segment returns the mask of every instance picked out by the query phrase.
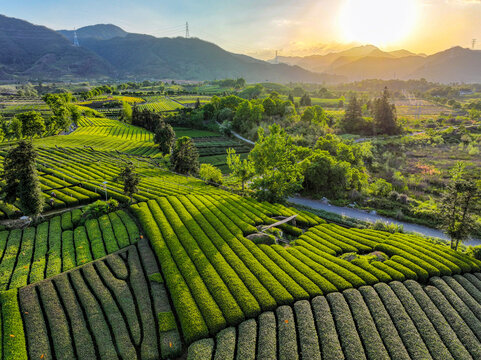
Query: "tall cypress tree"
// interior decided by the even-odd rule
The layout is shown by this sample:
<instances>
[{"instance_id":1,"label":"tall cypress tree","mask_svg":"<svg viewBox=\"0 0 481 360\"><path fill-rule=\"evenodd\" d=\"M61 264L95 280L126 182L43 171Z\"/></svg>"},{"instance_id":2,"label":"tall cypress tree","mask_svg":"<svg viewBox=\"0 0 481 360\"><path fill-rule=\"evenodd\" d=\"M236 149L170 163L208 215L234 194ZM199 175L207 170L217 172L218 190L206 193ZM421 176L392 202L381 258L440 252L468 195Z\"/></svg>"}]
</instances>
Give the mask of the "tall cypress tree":
<instances>
[{"instance_id":1,"label":"tall cypress tree","mask_svg":"<svg viewBox=\"0 0 481 360\"><path fill-rule=\"evenodd\" d=\"M390 102L390 95L387 87L385 87L382 96L374 101L374 125L376 133L380 134L391 135L400 134L401 129L397 121L397 117L395 105Z\"/></svg>"},{"instance_id":2,"label":"tall cypress tree","mask_svg":"<svg viewBox=\"0 0 481 360\"><path fill-rule=\"evenodd\" d=\"M9 150L4 160L4 172L3 177L6 184L2 191L4 193L6 202L12 204L16 202L17 198L19 199L18 206L24 215L31 216L35 219L40 215L43 209L44 203L38 177L36 166L36 162L37 154L31 141L25 141L23 140L18 143L18 146Z\"/></svg>"}]
</instances>

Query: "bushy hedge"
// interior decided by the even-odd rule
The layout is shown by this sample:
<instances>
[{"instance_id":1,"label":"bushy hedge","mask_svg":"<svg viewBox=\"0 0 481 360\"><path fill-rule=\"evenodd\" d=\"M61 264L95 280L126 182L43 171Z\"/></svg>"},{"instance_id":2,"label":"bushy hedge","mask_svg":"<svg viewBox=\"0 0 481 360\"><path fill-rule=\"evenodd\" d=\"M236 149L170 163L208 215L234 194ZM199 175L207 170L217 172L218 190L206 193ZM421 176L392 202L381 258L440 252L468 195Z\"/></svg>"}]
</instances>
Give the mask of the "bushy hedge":
<instances>
[{"instance_id":1,"label":"bushy hedge","mask_svg":"<svg viewBox=\"0 0 481 360\"><path fill-rule=\"evenodd\" d=\"M434 359L452 359L451 354L443 342L430 320L411 294L402 283L395 281L389 284L389 285L401 302L404 308L414 323L429 351Z\"/></svg>"},{"instance_id":2,"label":"bushy hedge","mask_svg":"<svg viewBox=\"0 0 481 360\"><path fill-rule=\"evenodd\" d=\"M2 346L0 350L3 350L3 359L16 359L20 360L27 359L27 354L25 337L22 319L17 297L17 289L13 289L4 292L0 292L0 310L2 314L1 324L3 333L0 333L2 337Z\"/></svg>"},{"instance_id":3,"label":"bushy hedge","mask_svg":"<svg viewBox=\"0 0 481 360\"><path fill-rule=\"evenodd\" d=\"M45 320L49 326L49 333L52 340L54 353L61 355L66 358L74 358L75 356L72 342L70 341L68 321L66 315L62 310L62 306L51 281L41 283L37 286L46 319Z\"/></svg>"},{"instance_id":4,"label":"bushy hedge","mask_svg":"<svg viewBox=\"0 0 481 360\"><path fill-rule=\"evenodd\" d=\"M235 252L235 249L239 247L240 243L219 218L217 218L211 210L194 197L188 197L189 202L184 198L179 198L191 215L193 215L197 222L215 245L217 249L229 263L241 281L245 284L256 300L262 310L269 310L276 307L276 301ZM249 313L253 312L252 317L257 315L256 304L252 303L247 305L252 309L248 310L242 309L248 318L250 317Z\"/></svg>"},{"instance_id":5,"label":"bushy hedge","mask_svg":"<svg viewBox=\"0 0 481 360\"><path fill-rule=\"evenodd\" d=\"M277 330L276 319L274 313L270 311L267 312L263 312L259 317L258 320L257 355L259 359L272 360L277 360ZM217 360L221 360L220 358Z\"/></svg>"},{"instance_id":6,"label":"bushy hedge","mask_svg":"<svg viewBox=\"0 0 481 360\"><path fill-rule=\"evenodd\" d=\"M329 286L321 288L324 293L335 291L341 291L348 288L353 286L341 276L322 265L316 262L304 254L294 247L287 248L287 252L291 253L296 259L306 265L313 270L326 279L333 286Z\"/></svg>"},{"instance_id":7,"label":"bushy hedge","mask_svg":"<svg viewBox=\"0 0 481 360\"><path fill-rule=\"evenodd\" d=\"M419 238L414 241L410 239L406 236L402 237L398 235L395 237L397 242L407 246L414 250L418 251L423 254L432 258L445 266L449 268L452 274L459 274L463 271L470 271L471 267L463 261L461 261L447 253L442 251L438 251L437 246ZM449 273L444 275L450 275Z\"/></svg>"},{"instance_id":8,"label":"bushy hedge","mask_svg":"<svg viewBox=\"0 0 481 360\"><path fill-rule=\"evenodd\" d=\"M313 235L308 235L312 238L314 234L318 238L314 238L326 246L329 244L337 245L336 246L341 249L341 252L357 252L358 248L352 244L347 242L341 241L331 236L326 232L320 230L321 226L317 226L319 227L312 228L308 231Z\"/></svg>"},{"instance_id":9,"label":"bushy hedge","mask_svg":"<svg viewBox=\"0 0 481 360\"><path fill-rule=\"evenodd\" d=\"M28 279L33 252L34 245L35 241L35 227L29 227L24 230L22 236L22 242L21 247L17 256L17 263L15 267L14 271L10 279L10 282L8 286L10 289L15 288L19 288L28 284Z\"/></svg>"},{"instance_id":10,"label":"bushy hedge","mask_svg":"<svg viewBox=\"0 0 481 360\"><path fill-rule=\"evenodd\" d=\"M214 351L214 340L211 338L198 341L194 343L189 346L188 351L187 360L200 360L211 359Z\"/></svg>"},{"instance_id":11,"label":"bushy hedge","mask_svg":"<svg viewBox=\"0 0 481 360\"><path fill-rule=\"evenodd\" d=\"M393 291L387 284L381 283L374 285L374 287L379 296L382 300L386 309L390 315L399 333L399 334L405 345L407 350L412 358L427 359L431 358L430 354L419 333L411 319L404 309L401 303Z\"/></svg>"},{"instance_id":12,"label":"bushy hedge","mask_svg":"<svg viewBox=\"0 0 481 360\"><path fill-rule=\"evenodd\" d=\"M31 286L19 289L19 305L22 313L25 326L25 334L28 345L28 354L30 359L40 359L42 354L46 360L52 358L52 353L53 349L51 349L48 337L47 323L44 320L38 297L37 296L35 287ZM84 346L88 346L86 342ZM94 352L92 356L96 356Z\"/></svg>"},{"instance_id":13,"label":"bushy hedge","mask_svg":"<svg viewBox=\"0 0 481 360\"><path fill-rule=\"evenodd\" d=\"M395 255L390 258L391 262L395 262L413 271L416 275L418 281L425 282L429 279L429 274L426 270L409 260L402 257L398 255Z\"/></svg>"},{"instance_id":14,"label":"bushy hedge","mask_svg":"<svg viewBox=\"0 0 481 360\"><path fill-rule=\"evenodd\" d=\"M441 339L455 359L466 359L470 358L470 354L466 349L463 344L466 340L462 338L463 332L457 334L449 324L447 320L425 292L420 284L415 281L409 280L404 283L404 285L407 289L426 315L429 320L435 328ZM474 358L481 356L481 352L478 352ZM481 351L481 344L479 344L479 348Z\"/></svg>"},{"instance_id":15,"label":"bushy hedge","mask_svg":"<svg viewBox=\"0 0 481 360\"><path fill-rule=\"evenodd\" d=\"M407 245L400 241L393 239L387 239L384 244L393 246L403 251L408 252L411 256L424 261L428 263L439 271L441 276L448 275L448 276L452 275L452 271L450 267L450 263L443 260L439 262L433 254L426 250L420 251L414 248L411 244ZM456 271L460 272L460 268L456 266ZM455 265L451 263L453 266L453 270Z\"/></svg>"},{"instance_id":16,"label":"bushy hedge","mask_svg":"<svg viewBox=\"0 0 481 360\"><path fill-rule=\"evenodd\" d=\"M92 261L92 255L90 251L89 242L87 238L87 234L85 230L85 227L81 226L82 227L77 227L74 231L74 240L76 252L77 266L85 264Z\"/></svg>"},{"instance_id":17,"label":"bushy hedge","mask_svg":"<svg viewBox=\"0 0 481 360\"><path fill-rule=\"evenodd\" d=\"M384 263L379 261L374 261L370 264L388 274L394 280L400 281L404 281L406 278L404 274L397 270L392 267L391 267Z\"/></svg>"},{"instance_id":18,"label":"bushy hedge","mask_svg":"<svg viewBox=\"0 0 481 360\"><path fill-rule=\"evenodd\" d=\"M376 245L375 250L384 252L390 256L394 256L397 255L407 260L423 269L428 272L429 276L440 276L440 270L436 267L432 265L428 262L412 254L408 251L403 250L395 246L383 243Z\"/></svg>"},{"instance_id":19,"label":"bushy hedge","mask_svg":"<svg viewBox=\"0 0 481 360\"><path fill-rule=\"evenodd\" d=\"M105 245L106 250L108 254L119 250L119 245L116 239L116 237L113 231L111 223L108 215L104 215L98 218L98 222L102 233L102 237Z\"/></svg>"},{"instance_id":20,"label":"bushy hedge","mask_svg":"<svg viewBox=\"0 0 481 360\"><path fill-rule=\"evenodd\" d=\"M307 231L306 233L300 236L299 239L304 241L322 251L335 256L336 255L342 253L342 249L336 246L332 245L333 246L328 246L317 240L315 238L320 239L315 235L311 234ZM292 244L296 244L297 240L292 243Z\"/></svg>"},{"instance_id":21,"label":"bushy hedge","mask_svg":"<svg viewBox=\"0 0 481 360\"><path fill-rule=\"evenodd\" d=\"M454 331L457 337L458 337L474 359L480 358L481 354L481 344L479 340L467 324L456 310L441 292L435 286L427 286L424 290L436 307L442 314L446 321Z\"/></svg>"},{"instance_id":22,"label":"bushy hedge","mask_svg":"<svg viewBox=\"0 0 481 360\"><path fill-rule=\"evenodd\" d=\"M119 210L115 212L120 218L124 224L126 228L129 235L130 243L132 244L138 241L140 234L139 235L139 230L135 222L125 211Z\"/></svg>"},{"instance_id":23,"label":"bushy hedge","mask_svg":"<svg viewBox=\"0 0 481 360\"><path fill-rule=\"evenodd\" d=\"M8 290L8 287L12 273L13 273L17 255L20 250L22 235L22 231L19 229L15 229L10 232L6 248L3 254L2 260L0 264L0 291Z\"/></svg>"},{"instance_id":24,"label":"bushy hedge","mask_svg":"<svg viewBox=\"0 0 481 360\"><path fill-rule=\"evenodd\" d=\"M174 304L176 308L181 307L179 316L186 341L189 343L202 337L206 337L205 333L207 329L214 334L226 326L225 320L219 307L215 302L191 260L181 245L157 202L150 201L137 205L142 211L139 217L142 224L157 253L169 290L171 294L176 293ZM188 297L186 302L182 297ZM131 209L136 210L135 205ZM181 305L184 301L186 306ZM177 283L183 285L178 287ZM202 315L196 312L200 311ZM192 297L192 301L188 300Z\"/></svg>"},{"instance_id":25,"label":"bushy hedge","mask_svg":"<svg viewBox=\"0 0 481 360\"><path fill-rule=\"evenodd\" d=\"M326 296L331 309L331 312L334 318L341 345L346 358L351 359L357 358L358 359L365 359L366 355L360 338L350 310L346 301L341 293L331 293Z\"/></svg>"},{"instance_id":26,"label":"bushy hedge","mask_svg":"<svg viewBox=\"0 0 481 360\"><path fill-rule=\"evenodd\" d=\"M354 289L347 289L343 294L350 308L359 334L365 349L366 353L368 359L388 359L389 355L379 334L370 312L360 292Z\"/></svg>"},{"instance_id":27,"label":"bushy hedge","mask_svg":"<svg viewBox=\"0 0 481 360\"><path fill-rule=\"evenodd\" d=\"M85 222L85 228L87 232L93 255L94 258L101 258L107 254L98 221L97 219L90 219Z\"/></svg>"},{"instance_id":28,"label":"bushy hedge","mask_svg":"<svg viewBox=\"0 0 481 360\"><path fill-rule=\"evenodd\" d=\"M29 283L33 283L44 279L44 272L46 265L46 255L48 251L48 231L49 223L45 222L38 225L36 231L35 244L34 255L30 273L29 278Z\"/></svg>"},{"instance_id":29,"label":"bushy hedge","mask_svg":"<svg viewBox=\"0 0 481 360\"><path fill-rule=\"evenodd\" d=\"M387 282L392 281L392 277L386 272L381 269L374 266L370 263L369 263L367 259L363 258L356 258L351 261L351 263L371 273L372 274L382 282Z\"/></svg>"},{"instance_id":30,"label":"bushy hedge","mask_svg":"<svg viewBox=\"0 0 481 360\"><path fill-rule=\"evenodd\" d=\"M127 230L122 221L116 212L113 212L108 214L114 233L116 239L119 247L121 249L129 245L130 245L130 241L129 236Z\"/></svg>"},{"instance_id":31,"label":"bushy hedge","mask_svg":"<svg viewBox=\"0 0 481 360\"><path fill-rule=\"evenodd\" d=\"M237 346L237 350L236 359L256 360L256 352L257 330L257 323L255 319L248 319L240 324L238 327Z\"/></svg>"},{"instance_id":32,"label":"bushy hedge","mask_svg":"<svg viewBox=\"0 0 481 360\"><path fill-rule=\"evenodd\" d=\"M471 329L478 339L481 339L481 326L479 320L476 315L456 293L449 286L444 280L438 277L434 277L430 279L430 283L436 287L442 293Z\"/></svg>"},{"instance_id":33,"label":"bushy hedge","mask_svg":"<svg viewBox=\"0 0 481 360\"><path fill-rule=\"evenodd\" d=\"M320 348L323 358L330 359L343 359L344 357L336 328L327 299L323 296L319 296L314 298L311 302L314 317L316 324L319 337Z\"/></svg>"},{"instance_id":34,"label":"bushy hedge","mask_svg":"<svg viewBox=\"0 0 481 360\"><path fill-rule=\"evenodd\" d=\"M219 332L216 336L216 344L215 351L214 360L234 360L236 347L236 328L230 327Z\"/></svg>"},{"instance_id":35,"label":"bushy hedge","mask_svg":"<svg viewBox=\"0 0 481 360\"><path fill-rule=\"evenodd\" d=\"M299 340L301 357L304 359L321 359L321 354L319 344L319 342L313 315L310 303L305 300L295 302L294 307L297 330Z\"/></svg>"},{"instance_id":36,"label":"bushy hedge","mask_svg":"<svg viewBox=\"0 0 481 360\"><path fill-rule=\"evenodd\" d=\"M46 277L48 278L61 272L62 264L62 258L61 249L62 245L61 240L62 233L61 220L61 216L56 216L50 220L49 227L49 240L48 238L49 247L47 261Z\"/></svg>"},{"instance_id":37,"label":"bushy hedge","mask_svg":"<svg viewBox=\"0 0 481 360\"><path fill-rule=\"evenodd\" d=\"M74 240L74 234L72 230L67 230L62 233L62 271L66 271L76 267L76 254Z\"/></svg>"},{"instance_id":38,"label":"bushy hedge","mask_svg":"<svg viewBox=\"0 0 481 360\"><path fill-rule=\"evenodd\" d=\"M289 251L278 244L271 247L273 247L280 255L300 272L306 276L320 288L323 294L329 293L337 290L336 286L327 279L323 274L319 274L316 270L306 265L305 263L294 256L295 252ZM332 278L338 279L339 278L330 272L326 272L326 274L332 274Z\"/></svg>"},{"instance_id":39,"label":"bushy hedge","mask_svg":"<svg viewBox=\"0 0 481 360\"><path fill-rule=\"evenodd\" d=\"M304 289L290 277L285 274L279 267L254 244L250 241L244 238L241 233L235 233L236 237L238 241L233 240L231 244L234 250L241 258L269 292L279 305L291 303L295 297L302 296L308 296ZM210 208L219 219L231 229L234 225L233 221L227 218L228 210L223 207L219 202L214 202ZM210 197L205 196L205 200Z\"/></svg>"},{"instance_id":40,"label":"bushy hedge","mask_svg":"<svg viewBox=\"0 0 481 360\"><path fill-rule=\"evenodd\" d=\"M204 252L195 239L204 240L204 245L209 245L209 241L207 237L202 237L200 232L196 233L196 239L192 236L188 229L179 216L187 216L181 208L175 209L170 202L175 203L175 199L159 198L157 201L169 222L171 227L179 242L178 245L183 247L188 256L199 273L200 277L205 284L208 290L221 310L222 314L222 319L218 324L224 323L221 328L225 327L225 322L229 325L238 323L245 319L242 310L229 289ZM219 253L211 248L209 252L213 250L212 255Z\"/></svg>"},{"instance_id":41,"label":"bushy hedge","mask_svg":"<svg viewBox=\"0 0 481 360\"><path fill-rule=\"evenodd\" d=\"M299 356L296 327L294 316L293 312L291 307L287 306L282 306L276 309L277 327L278 331L277 335L279 340L278 343L278 360L294 360L299 358Z\"/></svg>"},{"instance_id":42,"label":"bushy hedge","mask_svg":"<svg viewBox=\"0 0 481 360\"><path fill-rule=\"evenodd\" d=\"M61 215L61 224L62 230L70 230L73 228L72 217L72 213L70 212L66 212Z\"/></svg>"},{"instance_id":43,"label":"bushy hedge","mask_svg":"<svg viewBox=\"0 0 481 360\"><path fill-rule=\"evenodd\" d=\"M203 214L196 208L183 196L178 198L167 198L185 225L191 234L195 234L194 240L204 253L223 280L246 317L255 317L261 312L261 307L256 299L246 286L239 275L234 269L235 265L244 266L241 261L234 261L238 259L226 244L226 243L216 230L207 221ZM229 264L229 260L234 263ZM275 305L271 302L270 306ZM240 322L240 318L236 321ZM271 300L272 298L266 300Z\"/></svg>"},{"instance_id":44,"label":"bushy hedge","mask_svg":"<svg viewBox=\"0 0 481 360\"><path fill-rule=\"evenodd\" d=\"M379 296L374 288L369 286L364 286L359 288L359 292L361 293L366 304L373 318L380 336L383 340L385 346L391 358L394 358L402 360L407 360L411 359L401 338L391 318Z\"/></svg>"},{"instance_id":45,"label":"bushy hedge","mask_svg":"<svg viewBox=\"0 0 481 360\"><path fill-rule=\"evenodd\" d=\"M457 280L452 277L443 277L443 279L454 292L469 308L481 322L481 305L476 298L473 297Z\"/></svg>"},{"instance_id":46,"label":"bushy hedge","mask_svg":"<svg viewBox=\"0 0 481 360\"><path fill-rule=\"evenodd\" d=\"M266 245L258 245L258 247L281 269L288 275L298 284L309 294L307 298L310 296L321 295L322 291L318 286L296 269L277 252L273 247ZM285 251L282 247L277 250Z\"/></svg>"},{"instance_id":47,"label":"bushy hedge","mask_svg":"<svg viewBox=\"0 0 481 360\"><path fill-rule=\"evenodd\" d=\"M131 208L139 219L149 238L158 257L163 272L166 279L166 283L178 316L185 340L188 344L203 337L207 337L209 333L207 326L199 309L186 283L170 253L169 249L165 243L158 227L146 203L132 206Z\"/></svg>"}]
</instances>

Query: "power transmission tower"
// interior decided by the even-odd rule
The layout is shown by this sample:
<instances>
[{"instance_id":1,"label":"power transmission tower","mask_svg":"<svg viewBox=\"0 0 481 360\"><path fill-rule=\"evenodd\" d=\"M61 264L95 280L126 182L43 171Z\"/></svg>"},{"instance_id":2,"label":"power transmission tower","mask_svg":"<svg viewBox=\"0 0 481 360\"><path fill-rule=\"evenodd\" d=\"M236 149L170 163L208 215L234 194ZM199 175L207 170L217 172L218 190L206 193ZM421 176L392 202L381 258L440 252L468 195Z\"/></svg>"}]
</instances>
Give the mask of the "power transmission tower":
<instances>
[{"instance_id":1,"label":"power transmission tower","mask_svg":"<svg viewBox=\"0 0 481 360\"><path fill-rule=\"evenodd\" d=\"M475 44L476 46L477 39L472 39L472 48L474 51L475 48Z\"/></svg>"},{"instance_id":2,"label":"power transmission tower","mask_svg":"<svg viewBox=\"0 0 481 360\"><path fill-rule=\"evenodd\" d=\"M79 43L76 31L76 29L74 29L74 33L73 46L78 47L80 46Z\"/></svg>"},{"instance_id":3,"label":"power transmission tower","mask_svg":"<svg viewBox=\"0 0 481 360\"><path fill-rule=\"evenodd\" d=\"M185 37L185 38L189 38L190 36L189 31L189 27L188 22L186 22Z\"/></svg>"}]
</instances>

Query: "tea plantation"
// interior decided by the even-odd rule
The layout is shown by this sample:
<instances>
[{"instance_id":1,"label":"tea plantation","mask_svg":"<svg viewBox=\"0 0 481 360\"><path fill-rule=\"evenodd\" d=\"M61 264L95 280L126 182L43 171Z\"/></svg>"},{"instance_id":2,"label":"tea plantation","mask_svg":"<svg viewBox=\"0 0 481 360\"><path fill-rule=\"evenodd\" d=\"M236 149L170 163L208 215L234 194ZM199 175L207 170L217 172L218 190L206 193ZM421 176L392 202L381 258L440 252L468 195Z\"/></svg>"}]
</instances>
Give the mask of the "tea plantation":
<instances>
[{"instance_id":1,"label":"tea plantation","mask_svg":"<svg viewBox=\"0 0 481 360\"><path fill-rule=\"evenodd\" d=\"M163 159L149 131L105 118L83 118L73 133L33 140L38 153L37 164L42 192L46 202L44 218L34 226L3 226L0 235L0 359L207 359L329 359L481 359L481 261L420 236L346 227L331 223L311 213L284 205L261 202L210 186L197 179L172 173L163 167ZM176 127L177 136L192 136L202 158L225 156L225 148L234 147L241 153L250 151L248 147L218 134ZM127 206L129 198L124 194L120 171L130 161L140 176L139 191L133 195L134 204ZM84 206L105 198L118 200L122 206L106 214L86 218ZM16 206L0 203L1 217L5 219L20 215ZM3 142L0 146L1 161L13 143Z\"/></svg>"}]
</instances>

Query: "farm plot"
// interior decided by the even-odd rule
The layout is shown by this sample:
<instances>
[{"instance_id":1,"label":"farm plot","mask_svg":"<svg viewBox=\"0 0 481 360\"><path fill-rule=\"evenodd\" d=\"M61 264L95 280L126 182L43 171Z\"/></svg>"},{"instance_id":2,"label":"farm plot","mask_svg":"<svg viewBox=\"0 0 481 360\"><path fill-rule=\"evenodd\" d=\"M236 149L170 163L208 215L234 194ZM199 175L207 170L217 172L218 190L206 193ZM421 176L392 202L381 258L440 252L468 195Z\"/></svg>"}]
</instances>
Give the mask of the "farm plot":
<instances>
[{"instance_id":1,"label":"farm plot","mask_svg":"<svg viewBox=\"0 0 481 360\"><path fill-rule=\"evenodd\" d=\"M191 177L180 176L160 169L157 164L149 159L119 152L98 151L89 146L82 148L71 147L67 148L54 147L38 149L39 157L37 161L41 186L46 203L45 210L76 206L86 204L102 198L113 198L121 202L127 202L131 199L124 195L122 181L119 177L119 173L126 163L130 162L134 163L141 178L139 186L139 192L133 196L138 201L145 201L159 196L209 192L224 193L223 190L207 186L204 182ZM0 217L4 218L18 215L16 207L0 203ZM1 169L2 157L7 152L0 149L0 171ZM111 142L111 138L101 137L100 147L106 139ZM144 157L150 154L144 152ZM107 181L104 187L103 181Z\"/></svg>"},{"instance_id":2,"label":"farm plot","mask_svg":"<svg viewBox=\"0 0 481 360\"><path fill-rule=\"evenodd\" d=\"M103 119L92 119L88 118L83 121L88 121L92 125L85 125L85 124L72 133L71 136L82 135L102 136L111 137L118 137L128 141L151 142L153 141L153 133L141 128L123 123L115 120Z\"/></svg>"},{"instance_id":3,"label":"farm plot","mask_svg":"<svg viewBox=\"0 0 481 360\"><path fill-rule=\"evenodd\" d=\"M67 212L35 227L0 232L0 291L22 287L50 277L105 256L137 242L140 237L138 228L134 220L125 212L120 210L103 216L98 219L87 220L83 226L75 226L79 223L82 212L78 209L71 212Z\"/></svg>"},{"instance_id":4,"label":"farm plot","mask_svg":"<svg viewBox=\"0 0 481 360\"><path fill-rule=\"evenodd\" d=\"M263 312L257 319L249 319L238 326L226 328L213 337L193 343L189 348L187 359L192 360L217 359L351 359L479 359L481 355L481 345L479 331L481 324L481 318L472 312L481 307L481 273L433 280L434 286L424 287L411 279L403 283L396 281L386 284L378 284L315 297L311 301L304 300L298 301L292 306L282 306L272 311Z\"/></svg>"},{"instance_id":5,"label":"farm plot","mask_svg":"<svg viewBox=\"0 0 481 360\"><path fill-rule=\"evenodd\" d=\"M165 111L174 111L179 109L183 107L182 104L164 96L150 96L146 97L147 103L139 105L137 109L142 110L146 109L150 111L162 112Z\"/></svg>"},{"instance_id":6,"label":"farm plot","mask_svg":"<svg viewBox=\"0 0 481 360\"><path fill-rule=\"evenodd\" d=\"M177 327L154 255L147 242L144 240L121 251L84 266L19 290L19 302L25 328L24 333L26 338L28 357L32 359L142 359L148 360L172 358L178 355L183 350Z\"/></svg>"},{"instance_id":7,"label":"farm plot","mask_svg":"<svg viewBox=\"0 0 481 360\"><path fill-rule=\"evenodd\" d=\"M322 220L307 213L297 213L296 226L285 224L280 226L284 232L298 238L287 247L249 240L245 236L258 232L256 226L276 223L275 217L294 215L296 211L282 206L256 202L231 195L226 196L190 195L176 197L170 196L132 206L153 245L166 277L166 283L176 308L185 339L188 343L213 334L230 325L237 325L245 319L256 317L262 312L296 301L347 289L396 280L402 281L412 279L425 282L432 276L459 274L481 270L480 262L441 246L434 245L422 239L367 230L350 230L331 224L323 224ZM385 261L368 261L364 254L370 254L377 250L384 251L389 255ZM355 253L353 261L341 257L347 253ZM305 233L301 228L310 228Z\"/></svg>"}]
</instances>

